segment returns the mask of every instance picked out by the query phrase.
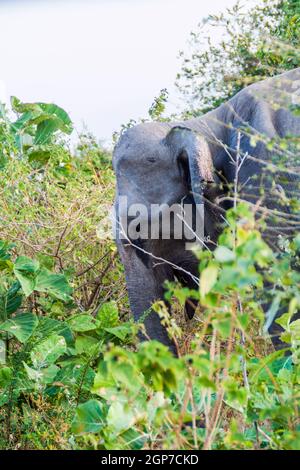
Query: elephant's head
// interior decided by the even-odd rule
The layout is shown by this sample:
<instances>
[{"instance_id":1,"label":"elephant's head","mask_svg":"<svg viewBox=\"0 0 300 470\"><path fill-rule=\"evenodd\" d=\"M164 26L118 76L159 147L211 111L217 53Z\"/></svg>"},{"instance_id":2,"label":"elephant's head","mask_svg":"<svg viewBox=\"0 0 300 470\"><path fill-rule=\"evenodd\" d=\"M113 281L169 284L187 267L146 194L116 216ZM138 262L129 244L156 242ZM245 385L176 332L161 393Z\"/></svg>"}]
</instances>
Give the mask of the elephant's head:
<instances>
[{"instance_id":1,"label":"elephant's head","mask_svg":"<svg viewBox=\"0 0 300 470\"><path fill-rule=\"evenodd\" d=\"M124 196L128 199L126 208L119 207L119 217L128 216L128 208L138 204L146 207L145 218L150 212L150 206L154 204L173 206L171 205L181 203L184 198L190 197L196 204L203 204L203 192L205 183L214 180L213 173L212 160L209 147L204 137L186 127L179 125L172 127L167 123L145 123L130 129L123 134L114 152L113 163L117 178L117 200Z\"/></svg>"}]
</instances>

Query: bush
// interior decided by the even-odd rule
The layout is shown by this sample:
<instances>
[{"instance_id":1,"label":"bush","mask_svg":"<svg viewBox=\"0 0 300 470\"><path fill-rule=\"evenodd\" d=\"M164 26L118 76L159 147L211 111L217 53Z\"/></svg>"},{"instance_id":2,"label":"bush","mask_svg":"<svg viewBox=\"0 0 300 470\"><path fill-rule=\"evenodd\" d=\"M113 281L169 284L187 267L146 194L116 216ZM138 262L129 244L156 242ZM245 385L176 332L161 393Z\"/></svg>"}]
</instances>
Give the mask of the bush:
<instances>
[{"instance_id":1,"label":"bush","mask_svg":"<svg viewBox=\"0 0 300 470\"><path fill-rule=\"evenodd\" d=\"M300 16L300 6L298 0L262 0L250 9L238 2L233 7L218 15L210 15L200 23L197 31L191 33L189 51L181 52L182 62L181 71L178 73L176 83L179 91L183 97L186 108L185 116L198 116L216 107L233 96L244 87L252 83L300 66L300 38L299 34ZM218 41L214 40L215 35L222 38Z\"/></svg>"},{"instance_id":2,"label":"bush","mask_svg":"<svg viewBox=\"0 0 300 470\"><path fill-rule=\"evenodd\" d=\"M73 127L67 113L56 105L43 103L24 103L12 98L12 114L0 105L0 216L1 230L0 253L0 448L19 449L300 449L299 397L300 371L300 321L294 318L300 307L299 235L292 240L280 238L280 251L274 253L264 241L256 217L256 208L242 203L226 213L227 225L220 237L217 250L199 252L199 289L191 291L175 283L167 284L166 300L171 301L175 314L171 317L163 301L153 305L178 347L178 358L173 357L163 345L154 341L138 344L137 330L144 327L128 321L128 307L124 278L113 241L103 237L100 227L113 200L114 180L110 155L88 134L82 135L75 151L71 151L68 137ZM219 46L209 45L208 52L196 54L186 61L183 71L195 115L219 104L249 82L299 64L299 10L297 1L279 2L268 0L245 20L238 6L230 13L208 20L227 29L228 36ZM283 348L275 353L266 331L280 309L282 313L276 320ZM182 324L183 306L188 297L199 301L195 317L187 326ZM163 90L149 111L150 118L159 119L164 111L167 92ZM275 38L276 52L260 34L268 27ZM289 141L298 153L299 139L289 136ZM295 212L299 212L299 201L296 196L290 202ZM279 145L284 155L286 141L269 143ZM263 311L265 304L269 305L266 320ZM240 34L236 34L233 25L239 25Z\"/></svg>"},{"instance_id":3,"label":"bush","mask_svg":"<svg viewBox=\"0 0 300 470\"><path fill-rule=\"evenodd\" d=\"M200 279L198 291L190 291L176 284L168 284L167 300L177 299L179 315L170 316L163 302L158 302L154 307L177 344L179 357L175 359L164 346L154 341L138 345L136 339L138 325L122 320L129 308L123 296L124 282L111 241L96 240L97 199L111 194L112 177L108 156L85 136L75 156L71 155L66 144L58 143L48 162L36 168L26 154L10 154L2 173L2 225L6 240L0 243L0 328L1 334L0 401L1 441L2 448L191 449L299 449L299 321L292 318L299 307L299 264L300 240L285 241L281 252L275 255L263 240L252 209L242 204L228 212L226 227L214 252L199 252ZM266 327L262 306L268 299L270 306L267 319L270 323L279 307L285 310L279 321L286 347L275 353L264 331ZM198 312L186 331L177 324L187 297L199 300ZM62 174L57 170L62 158L68 158L69 171ZM88 195L81 194L84 186ZM72 228L67 233L65 225ZM270 291L266 285L274 285Z\"/></svg>"}]
</instances>

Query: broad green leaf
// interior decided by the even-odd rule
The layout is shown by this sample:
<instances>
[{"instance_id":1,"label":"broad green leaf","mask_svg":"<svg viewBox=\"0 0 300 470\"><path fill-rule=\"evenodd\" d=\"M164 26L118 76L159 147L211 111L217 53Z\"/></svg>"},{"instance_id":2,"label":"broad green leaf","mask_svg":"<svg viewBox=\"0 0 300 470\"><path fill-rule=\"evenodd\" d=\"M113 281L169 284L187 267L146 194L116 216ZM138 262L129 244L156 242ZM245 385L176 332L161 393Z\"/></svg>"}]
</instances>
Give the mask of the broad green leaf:
<instances>
[{"instance_id":1,"label":"broad green leaf","mask_svg":"<svg viewBox=\"0 0 300 470\"><path fill-rule=\"evenodd\" d=\"M99 371L95 376L94 381L93 388L92 386L91 392L100 396L108 400L113 396L116 395L117 385L117 383L114 378L110 375L108 376L101 371Z\"/></svg>"},{"instance_id":2,"label":"broad green leaf","mask_svg":"<svg viewBox=\"0 0 300 470\"><path fill-rule=\"evenodd\" d=\"M17 315L1 324L0 325L0 329L9 333L15 336L20 342L25 343L30 337L38 324L38 319L36 315L32 313L23 313Z\"/></svg>"},{"instance_id":3,"label":"broad green leaf","mask_svg":"<svg viewBox=\"0 0 300 470\"><path fill-rule=\"evenodd\" d=\"M80 314L73 317L68 320L68 324L72 331L78 332L82 332L94 330L97 328L97 324L92 316L88 314Z\"/></svg>"},{"instance_id":4,"label":"broad green leaf","mask_svg":"<svg viewBox=\"0 0 300 470\"><path fill-rule=\"evenodd\" d=\"M15 132L17 144L21 145L19 137L20 138L26 131L34 129L35 130L34 141L34 145L50 143L53 135L58 131L69 134L71 133L73 129L71 120L67 113L61 108L55 104L41 103L23 103L15 97L11 97L11 104L14 111L21 115L16 122L12 123L11 128L14 133Z\"/></svg>"},{"instance_id":5,"label":"broad green leaf","mask_svg":"<svg viewBox=\"0 0 300 470\"><path fill-rule=\"evenodd\" d=\"M59 274L53 273L45 268L40 269L40 265L38 261L22 256L16 259L14 266L14 272L21 285L26 296L29 296L34 290L50 294L64 301L69 301L71 298L72 289L69 285L66 278L63 274Z\"/></svg>"},{"instance_id":6,"label":"broad green leaf","mask_svg":"<svg viewBox=\"0 0 300 470\"><path fill-rule=\"evenodd\" d=\"M63 109L58 106L54 104L39 103L40 107L47 116L47 118L38 124L36 133L35 138L35 144L42 144L49 143L51 137L55 132L60 131L69 134L73 131L72 123L68 115Z\"/></svg>"},{"instance_id":7,"label":"broad green leaf","mask_svg":"<svg viewBox=\"0 0 300 470\"><path fill-rule=\"evenodd\" d=\"M44 292L52 295L55 297L64 301L69 301L73 298L71 297L72 289L69 285L65 275L52 273L48 270L46 268L42 268L38 273L35 282L34 289L39 292Z\"/></svg>"},{"instance_id":8,"label":"broad green leaf","mask_svg":"<svg viewBox=\"0 0 300 470\"><path fill-rule=\"evenodd\" d=\"M18 273L20 272L31 273L35 273L38 271L39 267L39 262L25 256L21 256L16 259L14 266L14 270Z\"/></svg>"},{"instance_id":9,"label":"broad green leaf","mask_svg":"<svg viewBox=\"0 0 300 470\"><path fill-rule=\"evenodd\" d=\"M39 262L24 256L21 256L16 259L14 266L14 272L21 285L22 289L26 296L28 296L34 291L35 285L35 276L39 268Z\"/></svg>"},{"instance_id":10,"label":"broad green leaf","mask_svg":"<svg viewBox=\"0 0 300 470\"><path fill-rule=\"evenodd\" d=\"M52 363L49 367L37 370L30 367L24 362L23 363L23 364L28 376L31 380L45 384L49 384L52 383L59 370L60 370L59 367Z\"/></svg>"},{"instance_id":11,"label":"broad green leaf","mask_svg":"<svg viewBox=\"0 0 300 470\"><path fill-rule=\"evenodd\" d=\"M35 145L41 145L50 143L52 135L57 131L60 130L63 125L61 121L52 117L48 118L50 119L43 120L43 122L39 123L37 127L37 130L34 142Z\"/></svg>"},{"instance_id":12,"label":"broad green leaf","mask_svg":"<svg viewBox=\"0 0 300 470\"><path fill-rule=\"evenodd\" d=\"M75 341L75 349L77 354L87 354L89 355L93 350L98 343L99 345L99 339L96 338L91 336L84 335L80 335L79 337L78 335Z\"/></svg>"},{"instance_id":13,"label":"broad green leaf","mask_svg":"<svg viewBox=\"0 0 300 470\"><path fill-rule=\"evenodd\" d=\"M110 428L117 434L121 432L131 428L134 424L136 419L138 418L137 414L137 410L131 404L131 406L127 403L121 403L118 401L116 401L111 404L107 416L107 423Z\"/></svg>"},{"instance_id":14,"label":"broad green leaf","mask_svg":"<svg viewBox=\"0 0 300 470\"><path fill-rule=\"evenodd\" d=\"M218 274L218 270L217 266L209 266L202 271L200 279L200 293L202 297L203 297L210 292L212 288L215 284L217 280Z\"/></svg>"},{"instance_id":15,"label":"broad green leaf","mask_svg":"<svg viewBox=\"0 0 300 470\"><path fill-rule=\"evenodd\" d=\"M36 112L36 113L40 112L40 108L38 104L39 103L25 103L21 102L21 100L14 96L11 96L10 100L12 109L18 114L27 112L31 111L32 112Z\"/></svg>"},{"instance_id":16,"label":"broad green leaf","mask_svg":"<svg viewBox=\"0 0 300 470\"><path fill-rule=\"evenodd\" d=\"M141 377L139 375L138 371L134 368L132 364L124 362L116 363L111 362L110 367L110 371L111 375L115 381L115 383L121 383L127 388L131 390L136 390L140 388ZM132 379L133 376L136 376L136 380L134 382Z\"/></svg>"},{"instance_id":17,"label":"broad green leaf","mask_svg":"<svg viewBox=\"0 0 300 470\"><path fill-rule=\"evenodd\" d=\"M122 341L125 341L132 333L132 327L131 323L125 323L123 324L115 327L109 328L104 328L105 331L111 334L116 337Z\"/></svg>"},{"instance_id":18,"label":"broad green leaf","mask_svg":"<svg viewBox=\"0 0 300 470\"><path fill-rule=\"evenodd\" d=\"M73 130L72 127L72 122L69 116L65 110L55 104L51 103L38 103L41 108L43 111L45 113L49 116L54 117L58 120L60 120L61 130L64 132L69 133Z\"/></svg>"},{"instance_id":19,"label":"broad green leaf","mask_svg":"<svg viewBox=\"0 0 300 470\"><path fill-rule=\"evenodd\" d=\"M36 370L30 367L24 362L23 363L23 364L29 379L37 382L41 381L42 375L42 371L40 370Z\"/></svg>"},{"instance_id":20,"label":"broad green leaf","mask_svg":"<svg viewBox=\"0 0 300 470\"><path fill-rule=\"evenodd\" d=\"M38 341L43 340L52 335L56 334L65 338L67 345L71 345L73 342L73 335L67 323L65 322L46 317L41 317L39 320L39 324L34 333L33 341Z\"/></svg>"},{"instance_id":21,"label":"broad green leaf","mask_svg":"<svg viewBox=\"0 0 300 470\"><path fill-rule=\"evenodd\" d=\"M147 440L147 436L143 433L139 432L134 428L132 428L127 430L120 435L122 442L124 441L124 448L126 449L137 450L141 450ZM113 444L110 450L114 450L115 446ZM107 449L109 449L108 446Z\"/></svg>"},{"instance_id":22,"label":"broad green leaf","mask_svg":"<svg viewBox=\"0 0 300 470\"><path fill-rule=\"evenodd\" d=\"M35 110L27 111L22 114L19 119L12 123L12 131L19 135L17 136L22 139L24 135L24 132L27 127L28 130L28 126L30 126L35 118L40 115L41 111L41 110L37 109ZM31 138L32 140L32 135Z\"/></svg>"},{"instance_id":23,"label":"broad green leaf","mask_svg":"<svg viewBox=\"0 0 300 470\"><path fill-rule=\"evenodd\" d=\"M81 388L82 392L86 392L90 395L90 391L95 375L95 373L91 367L87 367L86 363L82 365L78 364L79 363L65 365L65 360L61 364L60 363L61 367L55 377L55 383L50 386L47 390L47 394L52 396L57 394L62 389L68 389L69 391L73 391L73 393L78 393L78 389Z\"/></svg>"},{"instance_id":24,"label":"broad green leaf","mask_svg":"<svg viewBox=\"0 0 300 470\"><path fill-rule=\"evenodd\" d=\"M66 352L66 343L65 338L56 334L54 334L39 344L31 351L30 355L34 368L39 369L48 366L52 364L62 355Z\"/></svg>"},{"instance_id":25,"label":"broad green leaf","mask_svg":"<svg viewBox=\"0 0 300 470\"><path fill-rule=\"evenodd\" d=\"M96 316L100 328L107 328L114 327L118 325L119 319L118 308L116 302L112 301L110 302L104 303L99 309L97 314Z\"/></svg>"},{"instance_id":26,"label":"broad green leaf","mask_svg":"<svg viewBox=\"0 0 300 470\"><path fill-rule=\"evenodd\" d=\"M4 321L11 315L17 311L20 307L22 303L22 296L19 292L21 287L19 282L17 280L7 291L0 295L0 321Z\"/></svg>"},{"instance_id":27,"label":"broad green leaf","mask_svg":"<svg viewBox=\"0 0 300 470\"><path fill-rule=\"evenodd\" d=\"M96 433L100 431L106 423L106 414L104 409L104 405L100 402L96 400L92 399L83 404L78 406L76 410L76 415L74 420L72 424L72 432L76 434L91 433Z\"/></svg>"}]
</instances>

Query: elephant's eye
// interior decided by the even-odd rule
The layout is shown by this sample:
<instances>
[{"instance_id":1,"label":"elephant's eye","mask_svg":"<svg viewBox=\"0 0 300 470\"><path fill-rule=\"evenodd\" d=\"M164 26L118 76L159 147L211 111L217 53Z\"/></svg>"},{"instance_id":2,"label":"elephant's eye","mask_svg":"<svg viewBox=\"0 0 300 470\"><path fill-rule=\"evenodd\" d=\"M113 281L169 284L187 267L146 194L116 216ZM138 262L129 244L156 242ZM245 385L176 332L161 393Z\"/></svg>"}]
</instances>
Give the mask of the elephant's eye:
<instances>
[{"instance_id":1,"label":"elephant's eye","mask_svg":"<svg viewBox=\"0 0 300 470\"><path fill-rule=\"evenodd\" d=\"M146 160L151 163L155 163L156 162L156 158L154 157L147 157Z\"/></svg>"}]
</instances>

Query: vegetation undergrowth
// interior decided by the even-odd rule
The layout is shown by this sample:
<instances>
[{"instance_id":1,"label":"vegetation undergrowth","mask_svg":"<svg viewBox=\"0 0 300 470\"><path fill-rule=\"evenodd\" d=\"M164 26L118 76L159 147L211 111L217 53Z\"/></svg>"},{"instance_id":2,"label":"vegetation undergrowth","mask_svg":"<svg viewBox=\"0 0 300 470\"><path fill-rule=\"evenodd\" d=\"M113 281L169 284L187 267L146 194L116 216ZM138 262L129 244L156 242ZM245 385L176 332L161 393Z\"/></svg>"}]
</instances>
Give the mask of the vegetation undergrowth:
<instances>
[{"instance_id":1,"label":"vegetation undergrowth","mask_svg":"<svg viewBox=\"0 0 300 470\"><path fill-rule=\"evenodd\" d=\"M114 181L110 155L88 134L81 135L76 150L71 150L68 136L73 130L68 114L56 105L43 103L23 103L13 97L11 113L0 103L0 448L7 449L300 449L300 321L293 317L300 308L300 236L290 240L280 239L278 252L271 250L262 237L263 220L257 216L255 207L242 203L227 212L225 227L215 251L198 251L200 273L198 290L190 291L175 283L168 284L166 298L176 306L171 317L163 302L157 302L154 307L177 345L178 357L174 358L162 344L152 341L140 344L136 339L139 326L130 320L123 270L103 221L113 201ZM192 56L202 70L212 70L210 83L202 84L203 75L190 61L183 71L190 87L185 87L184 94L190 93L193 114L198 115L222 102L247 83L299 65L299 9L297 1L275 2L267 0L263 9L249 19L239 36L229 35L228 42L210 50L211 54ZM254 21L259 22L260 30L271 24L273 36L293 46L293 52L277 45L276 54L270 48L270 43L255 41L257 48L249 50ZM280 308L281 314L277 320L283 348L275 353L266 330ZM182 320L184 304L187 298L199 301L194 319L186 325ZM168 93L164 89L149 111L150 118L160 120ZM235 75L230 81L222 80L233 62ZM293 137L295 156L299 153L299 137ZM209 21L227 23L223 16ZM221 87L217 93L211 87L213 82ZM270 306L265 317L263 308L267 302ZM283 153L286 147L282 139L280 143ZM203 100L194 105L200 94ZM240 14L236 8L234 18Z\"/></svg>"}]
</instances>

